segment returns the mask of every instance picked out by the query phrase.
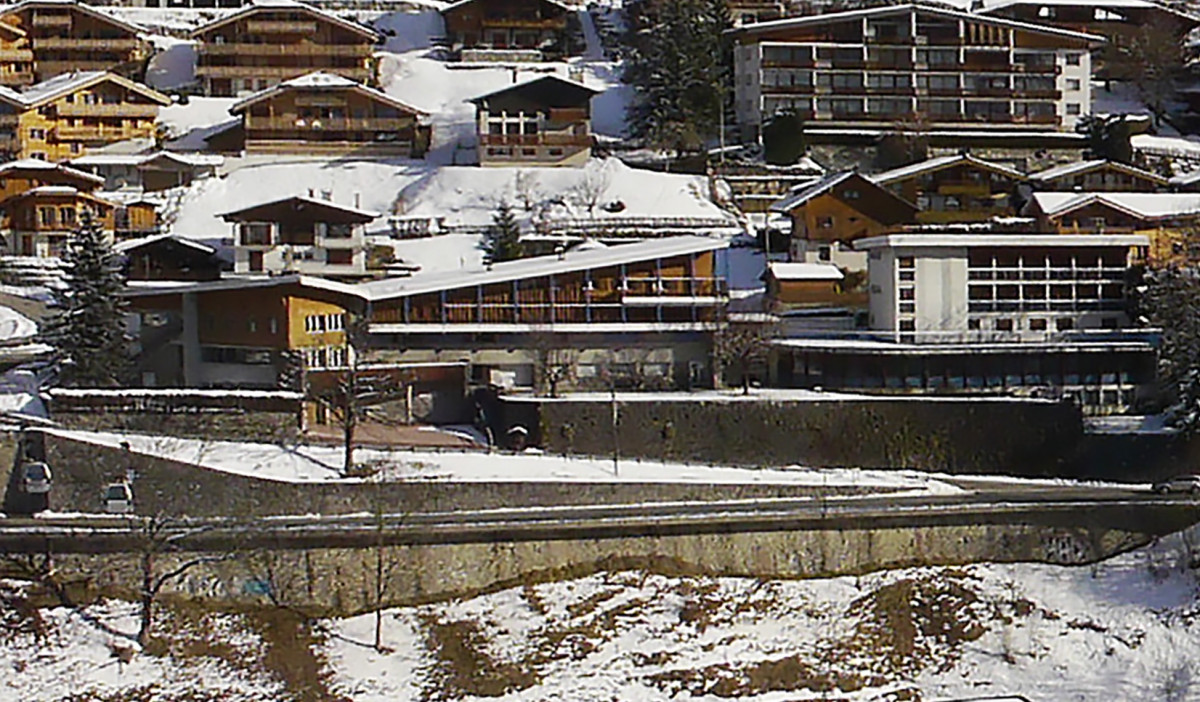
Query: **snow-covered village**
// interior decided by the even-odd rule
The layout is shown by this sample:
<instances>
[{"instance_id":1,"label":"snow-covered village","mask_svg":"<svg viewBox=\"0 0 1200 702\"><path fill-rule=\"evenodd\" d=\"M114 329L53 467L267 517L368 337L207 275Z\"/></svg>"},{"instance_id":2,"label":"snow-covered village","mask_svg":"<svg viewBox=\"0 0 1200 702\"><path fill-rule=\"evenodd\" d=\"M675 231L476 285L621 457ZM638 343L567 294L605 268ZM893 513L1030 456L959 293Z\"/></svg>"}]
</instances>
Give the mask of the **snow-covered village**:
<instances>
[{"instance_id":1,"label":"snow-covered village","mask_svg":"<svg viewBox=\"0 0 1200 702\"><path fill-rule=\"evenodd\" d=\"M372 702L509 701L1200 702L1200 4L1162 0L238 0L26 0L0 6L0 597L0 702Z\"/></svg>"}]
</instances>

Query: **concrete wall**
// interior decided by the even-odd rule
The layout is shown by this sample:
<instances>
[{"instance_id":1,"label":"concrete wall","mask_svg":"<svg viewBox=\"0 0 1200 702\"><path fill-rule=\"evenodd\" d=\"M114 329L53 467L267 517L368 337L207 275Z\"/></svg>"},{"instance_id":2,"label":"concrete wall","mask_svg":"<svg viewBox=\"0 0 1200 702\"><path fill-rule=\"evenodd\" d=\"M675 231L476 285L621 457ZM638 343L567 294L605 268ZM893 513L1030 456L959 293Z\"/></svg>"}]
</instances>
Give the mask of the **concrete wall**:
<instances>
[{"instance_id":1,"label":"concrete wall","mask_svg":"<svg viewBox=\"0 0 1200 702\"><path fill-rule=\"evenodd\" d=\"M911 401L902 399L805 401L724 398L710 401L688 399L619 402L620 450L623 456L743 465L779 465L844 466L887 469L908 468L954 473L1000 473L1028 476L1071 475L1067 461L1082 434L1079 410L1065 403L943 398ZM504 436L509 426L522 425L530 430L532 443L553 452L605 455L612 454L612 410L608 401L502 397L496 436Z\"/></svg>"}]
</instances>

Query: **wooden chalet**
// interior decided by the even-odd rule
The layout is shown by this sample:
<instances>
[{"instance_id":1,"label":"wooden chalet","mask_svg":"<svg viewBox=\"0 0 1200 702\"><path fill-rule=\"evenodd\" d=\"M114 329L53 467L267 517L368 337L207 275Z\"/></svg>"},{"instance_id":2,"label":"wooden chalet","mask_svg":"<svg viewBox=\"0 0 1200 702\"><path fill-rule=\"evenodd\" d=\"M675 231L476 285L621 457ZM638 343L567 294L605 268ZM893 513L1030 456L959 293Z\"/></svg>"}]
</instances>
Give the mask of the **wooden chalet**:
<instances>
[{"instance_id":1,"label":"wooden chalet","mask_svg":"<svg viewBox=\"0 0 1200 702\"><path fill-rule=\"evenodd\" d=\"M31 84L35 81L33 55L28 35L24 30L11 24L0 22L0 86L15 87Z\"/></svg>"},{"instance_id":2,"label":"wooden chalet","mask_svg":"<svg viewBox=\"0 0 1200 702\"><path fill-rule=\"evenodd\" d=\"M219 279L222 268L222 262L215 248L201 242L165 234L160 234L118 242L113 249L125 259L124 273L128 280L143 281L210 281Z\"/></svg>"},{"instance_id":3,"label":"wooden chalet","mask_svg":"<svg viewBox=\"0 0 1200 702\"><path fill-rule=\"evenodd\" d=\"M64 161L84 155L88 149L129 139L154 137L159 108L171 104L167 96L117 74L103 72L65 73L19 91L0 92L0 143L13 158Z\"/></svg>"},{"instance_id":4,"label":"wooden chalet","mask_svg":"<svg viewBox=\"0 0 1200 702\"><path fill-rule=\"evenodd\" d=\"M583 166L591 156L590 100L598 91L579 83L554 76L546 76L498 90L475 98L479 160L481 166Z\"/></svg>"},{"instance_id":5,"label":"wooden chalet","mask_svg":"<svg viewBox=\"0 0 1200 702\"><path fill-rule=\"evenodd\" d=\"M1098 159L1065 164L1028 175L1029 180L1036 189L1048 191L1111 192L1151 192L1167 190L1171 184L1170 179L1130 165L1113 161Z\"/></svg>"},{"instance_id":6,"label":"wooden chalet","mask_svg":"<svg viewBox=\"0 0 1200 702\"><path fill-rule=\"evenodd\" d=\"M143 77L146 62L152 53L152 46L141 37L146 33L143 28L117 18L98 8L71 0L29 0L5 7L0 13L0 22L22 33L26 41L25 50L32 50L32 80L19 79L15 84L24 84L47 80L63 73L86 71L108 71L139 80ZM22 63L29 62L24 53L16 53Z\"/></svg>"},{"instance_id":7,"label":"wooden chalet","mask_svg":"<svg viewBox=\"0 0 1200 702\"><path fill-rule=\"evenodd\" d=\"M430 145L431 127L419 123L427 114L382 92L335 74L318 72L285 81L237 102L229 112L241 118L245 150L250 153L272 153L382 155L421 157Z\"/></svg>"},{"instance_id":8,"label":"wooden chalet","mask_svg":"<svg viewBox=\"0 0 1200 702\"><path fill-rule=\"evenodd\" d=\"M47 185L72 187L82 192L94 192L104 185L103 179L90 173L62 164L57 164L35 159L25 159L0 163L0 203L34 188Z\"/></svg>"},{"instance_id":9,"label":"wooden chalet","mask_svg":"<svg viewBox=\"0 0 1200 702\"><path fill-rule=\"evenodd\" d=\"M235 273L296 273L345 277L360 277L366 274L366 248L364 226L380 216L376 213L310 197L295 196L252 206L220 215L225 221L234 225Z\"/></svg>"},{"instance_id":10,"label":"wooden chalet","mask_svg":"<svg viewBox=\"0 0 1200 702\"><path fill-rule=\"evenodd\" d=\"M72 167L94 174L102 179L104 190L121 190L130 189L151 192L189 185L199 179L214 176L224 160L222 156L209 154L179 153L167 151L144 154L109 154L105 153L88 155L69 161Z\"/></svg>"},{"instance_id":11,"label":"wooden chalet","mask_svg":"<svg viewBox=\"0 0 1200 702\"><path fill-rule=\"evenodd\" d=\"M305 4L288 0L274 0L269 4L255 4L211 22L194 31L191 36L198 42L196 76L205 95L214 96L236 96L264 90L284 81L317 71L336 74L360 83L374 83L373 49L380 37L374 30Z\"/></svg>"},{"instance_id":12,"label":"wooden chalet","mask_svg":"<svg viewBox=\"0 0 1200 702\"><path fill-rule=\"evenodd\" d=\"M855 305L864 307L868 299L865 291L846 291L847 276L838 266L827 263L813 263L773 262L768 263L762 277L766 287L765 298L767 309L773 310L796 307L833 306Z\"/></svg>"},{"instance_id":13,"label":"wooden chalet","mask_svg":"<svg viewBox=\"0 0 1200 702\"><path fill-rule=\"evenodd\" d=\"M918 207L853 170L828 176L781 199L771 206L770 211L788 215L792 222L790 255L793 261L833 263L852 270L866 270L865 256L853 250L852 242L879 234L898 225L916 222Z\"/></svg>"},{"instance_id":14,"label":"wooden chalet","mask_svg":"<svg viewBox=\"0 0 1200 702\"><path fill-rule=\"evenodd\" d=\"M556 0L461 0L441 10L450 46L465 60L477 61L490 59L509 60L522 57L532 61L557 60L568 54L567 23L571 9Z\"/></svg>"},{"instance_id":15,"label":"wooden chalet","mask_svg":"<svg viewBox=\"0 0 1200 702\"><path fill-rule=\"evenodd\" d=\"M1200 263L1200 247L1196 246L1194 233L1200 225L1200 193L1144 193L1110 192L1106 193L1036 192L1025 208L1025 214L1035 218L1040 230L1062 234L1120 234L1131 233L1148 235L1150 243L1146 261L1155 265L1177 262Z\"/></svg>"},{"instance_id":16,"label":"wooden chalet","mask_svg":"<svg viewBox=\"0 0 1200 702\"><path fill-rule=\"evenodd\" d=\"M78 228L86 210L105 232L113 232L116 203L70 186L40 186L5 200L2 204L7 224L8 251L17 255L39 257L55 257L60 255L69 235Z\"/></svg>"},{"instance_id":17,"label":"wooden chalet","mask_svg":"<svg viewBox=\"0 0 1200 702\"><path fill-rule=\"evenodd\" d=\"M1020 200L1019 186L1028 179L1025 174L1011 167L977 158L969 154L938 157L870 176L871 180L918 207L917 221L921 223L933 223L988 220L994 216L1014 216Z\"/></svg>"}]
</instances>

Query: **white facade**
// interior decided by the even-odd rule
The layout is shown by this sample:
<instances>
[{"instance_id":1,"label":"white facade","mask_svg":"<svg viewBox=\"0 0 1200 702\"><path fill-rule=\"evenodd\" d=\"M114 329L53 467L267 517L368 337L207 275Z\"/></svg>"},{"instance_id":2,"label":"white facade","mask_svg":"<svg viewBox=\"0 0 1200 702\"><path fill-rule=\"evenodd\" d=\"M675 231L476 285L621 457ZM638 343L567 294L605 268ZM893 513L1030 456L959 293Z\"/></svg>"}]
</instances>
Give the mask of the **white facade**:
<instances>
[{"instance_id":1,"label":"white facade","mask_svg":"<svg viewBox=\"0 0 1200 702\"><path fill-rule=\"evenodd\" d=\"M951 11L903 6L830 14L747 26L734 50L736 116L745 137L758 136L763 123L779 110L790 109L819 126L894 128L895 123L919 114L934 127L946 129L1072 130L1080 117L1091 112L1091 58L1088 48L1103 38L1038 25L989 19ZM817 37L824 26L831 32L817 40L793 41L774 38L792 30ZM1037 36L1037 46L1023 46L1018 36ZM847 23L859 23L860 30L846 32ZM973 31L984 26L989 32Z\"/></svg>"},{"instance_id":2,"label":"white facade","mask_svg":"<svg viewBox=\"0 0 1200 702\"><path fill-rule=\"evenodd\" d=\"M1042 341L1064 332L1127 328L1130 321L1126 316L1125 281L1132 249L1148 246L1148 237L1136 235L932 235L915 234L876 237L856 242L858 248L868 251L870 329L895 333L901 340L917 343L1009 341Z\"/></svg>"},{"instance_id":3,"label":"white facade","mask_svg":"<svg viewBox=\"0 0 1200 702\"><path fill-rule=\"evenodd\" d=\"M367 247L363 225L335 225L322 222L315 223L311 244L299 244L281 243L278 222L242 222L234 225L234 272L241 274L265 273L270 274L296 273L309 275L350 277L365 276L367 269Z\"/></svg>"}]
</instances>

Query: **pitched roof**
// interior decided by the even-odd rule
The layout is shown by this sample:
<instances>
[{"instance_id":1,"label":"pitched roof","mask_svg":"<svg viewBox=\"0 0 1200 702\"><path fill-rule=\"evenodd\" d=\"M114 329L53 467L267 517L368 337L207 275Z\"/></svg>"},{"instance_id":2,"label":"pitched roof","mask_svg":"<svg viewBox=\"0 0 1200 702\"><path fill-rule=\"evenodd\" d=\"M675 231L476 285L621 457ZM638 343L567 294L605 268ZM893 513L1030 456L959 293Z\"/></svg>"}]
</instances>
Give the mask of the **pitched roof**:
<instances>
[{"instance_id":1,"label":"pitched roof","mask_svg":"<svg viewBox=\"0 0 1200 702\"><path fill-rule=\"evenodd\" d=\"M232 114L238 114L251 105L284 93L291 89L320 90L337 91L352 90L411 113L422 116L429 115L426 111L421 110L399 100L383 92L339 75L321 71L317 71L285 81L250 95L235 103L228 111Z\"/></svg>"},{"instance_id":2,"label":"pitched roof","mask_svg":"<svg viewBox=\"0 0 1200 702\"><path fill-rule=\"evenodd\" d=\"M28 108L40 106L45 103L76 91L106 81L115 82L161 105L171 105L171 100L167 96L146 86L119 75L105 71L87 71L62 74L28 87L22 91L13 93L24 107Z\"/></svg>"},{"instance_id":3,"label":"pitched roof","mask_svg":"<svg viewBox=\"0 0 1200 702\"><path fill-rule=\"evenodd\" d=\"M215 154L183 153L168 151L160 151L151 153L121 154L113 154L103 153L86 155L69 161L72 165L83 166L99 166L111 164L135 166L140 166L161 159L168 160L192 166L220 166L224 161L224 157Z\"/></svg>"},{"instance_id":4,"label":"pitched roof","mask_svg":"<svg viewBox=\"0 0 1200 702\"><path fill-rule=\"evenodd\" d=\"M1169 185L1169 180L1157 174L1119 162L1102 159L1074 162L1057 166L1034 173L1029 174L1028 178L1032 181L1044 183L1062 178L1089 173L1106 167L1142 178L1152 180L1162 185Z\"/></svg>"},{"instance_id":5,"label":"pitched roof","mask_svg":"<svg viewBox=\"0 0 1200 702\"><path fill-rule=\"evenodd\" d=\"M874 182L881 185L887 185L919 175L961 165L970 165L1004 175L1010 178L1021 180L1026 178L1025 174L1012 168L996 163L977 158L967 153L932 158L880 173L874 174L867 177Z\"/></svg>"},{"instance_id":6,"label":"pitched roof","mask_svg":"<svg viewBox=\"0 0 1200 702\"><path fill-rule=\"evenodd\" d=\"M73 0L23 0L15 4L6 6L0 12L0 16L17 13L27 9L36 9L40 7L71 7L82 13L120 27L132 33L139 34L148 33L147 29L141 26L124 20L107 13L98 8Z\"/></svg>"},{"instance_id":7,"label":"pitched roof","mask_svg":"<svg viewBox=\"0 0 1200 702\"><path fill-rule=\"evenodd\" d=\"M828 175L809 185L771 204L769 210L777 212L787 212L827 192L856 174L856 171L850 170Z\"/></svg>"},{"instance_id":8,"label":"pitched roof","mask_svg":"<svg viewBox=\"0 0 1200 702\"><path fill-rule=\"evenodd\" d=\"M1106 43L1105 37L1077 32L1056 27L988 16L917 3L908 3L899 5L883 6L783 19L750 24L727 31L734 34L751 36L776 30L824 24L847 20L901 14L916 11L950 18L1044 34L1059 36L1097 44Z\"/></svg>"},{"instance_id":9,"label":"pitched roof","mask_svg":"<svg viewBox=\"0 0 1200 702\"><path fill-rule=\"evenodd\" d=\"M482 0L458 0L444 7L439 11L443 13L449 10L458 8ZM545 2L559 7L565 10L570 10L575 9L560 0L544 0Z\"/></svg>"},{"instance_id":10,"label":"pitched roof","mask_svg":"<svg viewBox=\"0 0 1200 702\"><path fill-rule=\"evenodd\" d=\"M217 215L228 221L235 221L239 215L255 210L285 203L293 203L301 207L306 206L314 206L347 214L359 216L369 221L379 217L380 213L339 204L331 201L300 195L295 195L259 203L232 211L221 213Z\"/></svg>"},{"instance_id":11,"label":"pitched roof","mask_svg":"<svg viewBox=\"0 0 1200 702\"><path fill-rule=\"evenodd\" d=\"M406 278L395 278L361 283L356 286L368 299L375 300L398 298L471 286L491 284L670 257L728 248L728 239L685 235L596 248L567 250L564 254L534 257L498 263L489 268L422 273Z\"/></svg>"},{"instance_id":12,"label":"pitched roof","mask_svg":"<svg viewBox=\"0 0 1200 702\"><path fill-rule=\"evenodd\" d=\"M824 280L828 281L844 279L844 274L838 266L828 263L786 262L768 262L767 267L767 272L778 280Z\"/></svg>"},{"instance_id":13,"label":"pitched roof","mask_svg":"<svg viewBox=\"0 0 1200 702\"><path fill-rule=\"evenodd\" d=\"M1040 192L1034 193L1031 202L1046 216L1057 217L1088 205L1097 204L1110 207L1140 219L1167 219L1180 216L1200 214L1200 193L1137 193L1115 192L1085 193L1063 192Z\"/></svg>"},{"instance_id":14,"label":"pitched roof","mask_svg":"<svg viewBox=\"0 0 1200 702\"><path fill-rule=\"evenodd\" d=\"M103 184L105 178L61 164L52 163L38 159L21 159L0 164L0 177L11 171L29 170L45 172L55 172L75 178L89 181L99 184Z\"/></svg>"},{"instance_id":15,"label":"pitched roof","mask_svg":"<svg viewBox=\"0 0 1200 702\"><path fill-rule=\"evenodd\" d=\"M361 300L365 298L359 289L361 285L346 284L319 277L295 274L275 276L228 276L215 281L207 281L181 284L177 281L140 281L135 285L127 285L121 295L128 297L135 297L221 290L234 290L264 288L292 285L333 293Z\"/></svg>"},{"instance_id":16,"label":"pitched roof","mask_svg":"<svg viewBox=\"0 0 1200 702\"><path fill-rule=\"evenodd\" d=\"M1018 5L1081 7L1116 11L1134 9L1157 10L1196 22L1200 22L1200 16L1195 15L1160 3L1147 0L1027 0L985 0L982 7L976 10L979 14L987 14Z\"/></svg>"},{"instance_id":17,"label":"pitched roof","mask_svg":"<svg viewBox=\"0 0 1200 702\"><path fill-rule=\"evenodd\" d=\"M127 253L138 248L162 241L168 240L186 247L195 249L203 253L211 255L216 253L216 249L202 242L169 234L156 234L148 236L118 242L113 247L114 251L121 253Z\"/></svg>"},{"instance_id":18,"label":"pitched roof","mask_svg":"<svg viewBox=\"0 0 1200 702\"><path fill-rule=\"evenodd\" d=\"M212 30L256 13L280 10L297 10L308 14L321 20L335 24L349 31L355 32L375 43L382 37L374 30L307 4L293 0L256 0L252 4L203 25L191 32L191 38L199 38L204 34Z\"/></svg>"},{"instance_id":19,"label":"pitched roof","mask_svg":"<svg viewBox=\"0 0 1200 702\"><path fill-rule=\"evenodd\" d=\"M504 86L504 87L469 99L468 101L476 104L496 96L512 92L522 91L536 85L541 89L553 89L559 87L575 91L582 98L585 93L589 98L601 92L582 83L555 75L544 75L525 81ZM550 83L562 84L551 88Z\"/></svg>"}]
</instances>

